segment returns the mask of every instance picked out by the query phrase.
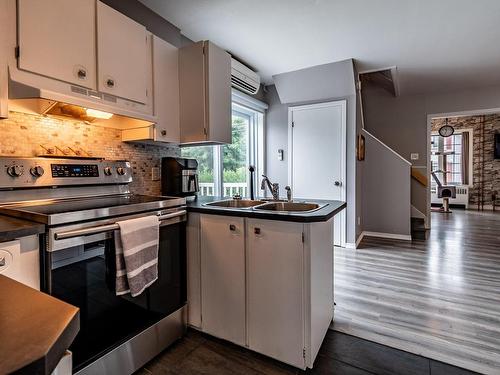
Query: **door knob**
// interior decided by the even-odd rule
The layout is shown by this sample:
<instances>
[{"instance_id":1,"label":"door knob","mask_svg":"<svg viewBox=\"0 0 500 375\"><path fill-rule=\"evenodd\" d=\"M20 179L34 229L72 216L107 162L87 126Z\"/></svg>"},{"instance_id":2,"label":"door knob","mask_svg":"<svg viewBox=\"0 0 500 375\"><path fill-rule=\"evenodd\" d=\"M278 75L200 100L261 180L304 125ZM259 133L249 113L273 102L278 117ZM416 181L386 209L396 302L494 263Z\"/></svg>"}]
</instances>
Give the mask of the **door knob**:
<instances>
[{"instance_id":1,"label":"door knob","mask_svg":"<svg viewBox=\"0 0 500 375\"><path fill-rule=\"evenodd\" d=\"M336 186L340 186L343 184L339 181L335 181L334 184Z\"/></svg>"}]
</instances>

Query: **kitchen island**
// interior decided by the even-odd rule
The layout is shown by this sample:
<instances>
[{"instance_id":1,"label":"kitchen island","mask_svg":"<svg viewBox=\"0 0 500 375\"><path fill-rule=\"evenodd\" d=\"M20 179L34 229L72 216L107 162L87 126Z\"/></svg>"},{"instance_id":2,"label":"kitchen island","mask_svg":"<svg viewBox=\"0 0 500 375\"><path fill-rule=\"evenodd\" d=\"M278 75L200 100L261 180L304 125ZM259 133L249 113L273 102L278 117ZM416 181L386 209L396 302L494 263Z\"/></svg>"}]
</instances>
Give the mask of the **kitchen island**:
<instances>
[{"instance_id":1,"label":"kitchen island","mask_svg":"<svg viewBox=\"0 0 500 375\"><path fill-rule=\"evenodd\" d=\"M0 373L51 374L57 366L59 373L71 374L71 356L65 354L67 350L79 331L79 309L73 306L4 276L0 275L0 324L2 335L0 342Z\"/></svg>"},{"instance_id":2,"label":"kitchen island","mask_svg":"<svg viewBox=\"0 0 500 375\"><path fill-rule=\"evenodd\" d=\"M311 368L333 318L333 217L346 207L345 202L317 200L295 200L291 202L232 200L214 197L202 197L188 203L187 245L188 255L188 322L194 328L302 369Z\"/></svg>"}]
</instances>

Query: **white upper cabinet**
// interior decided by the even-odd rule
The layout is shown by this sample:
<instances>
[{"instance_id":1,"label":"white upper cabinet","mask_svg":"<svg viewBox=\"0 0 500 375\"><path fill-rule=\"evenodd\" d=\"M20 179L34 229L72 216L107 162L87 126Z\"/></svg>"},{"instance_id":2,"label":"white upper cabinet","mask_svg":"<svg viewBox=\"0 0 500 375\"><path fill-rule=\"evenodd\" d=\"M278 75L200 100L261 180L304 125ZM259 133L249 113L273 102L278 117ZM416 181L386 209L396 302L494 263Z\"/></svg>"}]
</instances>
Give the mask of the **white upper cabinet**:
<instances>
[{"instance_id":1,"label":"white upper cabinet","mask_svg":"<svg viewBox=\"0 0 500 375\"><path fill-rule=\"evenodd\" d=\"M98 65L98 90L102 92L145 104L148 98L148 88L151 77L147 75L151 69L147 67L151 62L151 53L148 47L148 34L145 27L110 7L98 1L97 6L97 43ZM74 4L79 2L70 2Z\"/></svg>"},{"instance_id":2,"label":"white upper cabinet","mask_svg":"<svg viewBox=\"0 0 500 375\"><path fill-rule=\"evenodd\" d=\"M230 80L231 70L231 58L229 54L209 41L201 41L182 48L179 53L180 106L181 143L231 143L231 84Z\"/></svg>"},{"instance_id":3,"label":"white upper cabinet","mask_svg":"<svg viewBox=\"0 0 500 375\"><path fill-rule=\"evenodd\" d=\"M165 142L171 142L180 143L179 95L178 55L178 48L155 36L153 38L153 79L154 101L154 114L158 119L156 126L156 141Z\"/></svg>"},{"instance_id":4,"label":"white upper cabinet","mask_svg":"<svg viewBox=\"0 0 500 375\"><path fill-rule=\"evenodd\" d=\"M19 68L28 71L92 89L96 89L95 6L95 0L80 0L76 1L60 0L18 0L18 14Z\"/></svg>"}]
</instances>

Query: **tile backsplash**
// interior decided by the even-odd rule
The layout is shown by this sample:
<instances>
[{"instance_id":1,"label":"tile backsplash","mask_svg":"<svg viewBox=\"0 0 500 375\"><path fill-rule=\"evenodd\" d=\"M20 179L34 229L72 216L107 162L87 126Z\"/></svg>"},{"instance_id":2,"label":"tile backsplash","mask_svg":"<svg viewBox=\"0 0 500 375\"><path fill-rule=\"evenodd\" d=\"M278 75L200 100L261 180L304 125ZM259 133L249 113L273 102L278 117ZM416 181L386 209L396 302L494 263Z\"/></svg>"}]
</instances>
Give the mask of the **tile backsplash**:
<instances>
[{"instance_id":1,"label":"tile backsplash","mask_svg":"<svg viewBox=\"0 0 500 375\"><path fill-rule=\"evenodd\" d=\"M131 162L133 173L133 181L130 188L134 193L156 195L160 194L160 181L152 181L152 167L160 167L162 156L180 156L180 148L176 145L169 145L161 146L122 142L120 130L91 125L79 121L68 119L61 119L47 116L10 112L8 119L0 120L0 156L17 156L28 157L37 156L45 151L40 145L52 147L57 146L61 148L68 147L85 150L91 152L93 156L103 157L109 159L127 160Z\"/></svg>"}]
</instances>

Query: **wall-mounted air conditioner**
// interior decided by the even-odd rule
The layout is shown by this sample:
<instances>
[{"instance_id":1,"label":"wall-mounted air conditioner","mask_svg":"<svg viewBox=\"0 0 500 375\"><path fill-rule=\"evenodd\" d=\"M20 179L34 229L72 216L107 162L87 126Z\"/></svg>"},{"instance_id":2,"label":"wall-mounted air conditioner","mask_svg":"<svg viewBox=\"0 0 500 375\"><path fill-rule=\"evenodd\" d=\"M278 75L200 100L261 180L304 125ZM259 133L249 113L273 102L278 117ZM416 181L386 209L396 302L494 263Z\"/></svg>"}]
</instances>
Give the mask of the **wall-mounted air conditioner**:
<instances>
[{"instance_id":1,"label":"wall-mounted air conditioner","mask_svg":"<svg viewBox=\"0 0 500 375\"><path fill-rule=\"evenodd\" d=\"M257 93L259 91L260 83L260 76L255 72L243 64L233 58L231 60L231 82L232 86L244 92L252 95Z\"/></svg>"}]
</instances>

